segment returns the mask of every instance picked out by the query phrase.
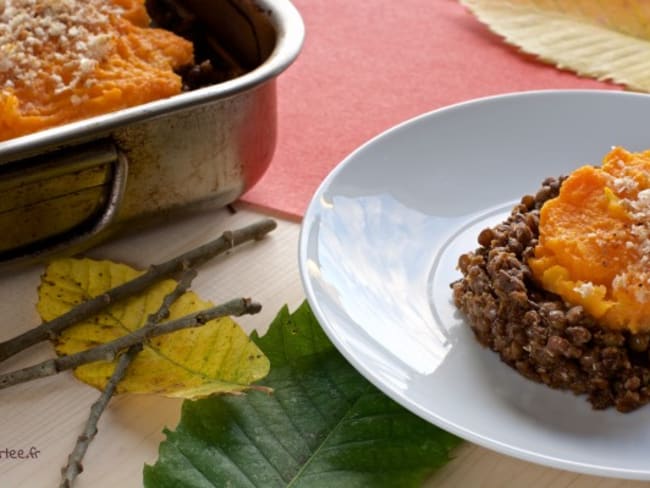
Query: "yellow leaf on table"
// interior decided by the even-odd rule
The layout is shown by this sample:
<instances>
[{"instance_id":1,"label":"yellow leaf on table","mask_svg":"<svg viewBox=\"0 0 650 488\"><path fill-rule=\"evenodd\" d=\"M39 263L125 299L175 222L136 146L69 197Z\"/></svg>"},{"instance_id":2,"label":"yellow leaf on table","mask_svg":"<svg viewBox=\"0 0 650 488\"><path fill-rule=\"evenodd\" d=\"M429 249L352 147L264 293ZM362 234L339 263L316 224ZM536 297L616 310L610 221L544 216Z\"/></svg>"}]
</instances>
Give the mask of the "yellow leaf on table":
<instances>
[{"instance_id":1,"label":"yellow leaf on table","mask_svg":"<svg viewBox=\"0 0 650 488\"><path fill-rule=\"evenodd\" d=\"M509 43L562 69L569 69L581 75L593 77L602 80L611 80L633 90L650 91L650 2L641 0L461 0L480 20Z\"/></svg>"},{"instance_id":2,"label":"yellow leaf on table","mask_svg":"<svg viewBox=\"0 0 650 488\"><path fill-rule=\"evenodd\" d=\"M268 359L231 318L225 317L207 323L201 327L182 330L151 339L130 365L126 375L117 388L117 393L156 393L171 397L198 398L217 393L235 393L245 390L253 382L266 376L270 367ZM42 277L37 308L44 321L52 320L80 303L134 278L142 273L123 264L85 259L62 259L50 263ZM146 292L110 306L105 311L62 332L55 342L56 352L61 355L76 353L91 347L108 342L143 326L149 315L158 310L165 296L175 288L176 281L164 280L150 287ZM115 362L100 361L78 367L75 371L76 378L103 390L115 367ZM169 320L181 317L212 306L192 292L186 292L170 308Z\"/></svg>"}]
</instances>

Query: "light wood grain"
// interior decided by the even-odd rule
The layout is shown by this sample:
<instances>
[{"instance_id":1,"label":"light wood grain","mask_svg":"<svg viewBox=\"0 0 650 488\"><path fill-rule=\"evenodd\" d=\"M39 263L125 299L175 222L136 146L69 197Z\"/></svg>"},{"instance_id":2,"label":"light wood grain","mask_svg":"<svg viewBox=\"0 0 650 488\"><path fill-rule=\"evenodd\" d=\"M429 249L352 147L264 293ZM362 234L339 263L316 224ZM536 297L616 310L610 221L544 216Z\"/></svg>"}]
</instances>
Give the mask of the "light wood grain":
<instances>
[{"instance_id":1,"label":"light wood grain","mask_svg":"<svg viewBox=\"0 0 650 488\"><path fill-rule=\"evenodd\" d=\"M70 372L18 386L0 392L0 487L33 488L58 486L59 470L63 466L98 392L74 379ZM293 309L303 301L304 295L298 272L297 246L299 233L299 223L280 220L278 229L263 241L246 246L203 266L192 288L215 303L240 295L250 296L264 304L263 312L253 317L243 317L238 320L247 331L257 329L263 332L282 305L287 304ZM152 396L132 396L114 397L99 424L99 433L89 449L84 464L85 469L75 485L81 488L141 487L143 464L155 462L159 443L164 439L163 427L174 428L179 418L181 401ZM588 476L556 470L507 457L466 442L454 452L454 459L425 483L426 488L470 487L475 488L641 488L645 483ZM122 237L89 253L93 257L109 258L142 267L154 262L162 261L218 236L222 231L251 223L259 216L250 210L244 209L233 215L224 210L205 213L172 224ZM0 339L5 339L36 324L39 319L34 309L41 266L35 266L23 271L0 277ZM53 353L49 345L43 344L12 358L1 369L7 370L51 357ZM5 459L4 449L28 449L33 446L40 451L36 459Z\"/></svg>"},{"instance_id":2,"label":"light wood grain","mask_svg":"<svg viewBox=\"0 0 650 488\"><path fill-rule=\"evenodd\" d=\"M60 468L64 465L71 449L99 392L75 380L69 372L4 390L0 402L0 457L3 449L28 449L33 446L40 451L36 459L0 459L0 486L33 488L58 486ZM201 267L193 287L201 296L216 303L240 296L250 296L263 304L263 311L255 316L242 317L237 321L248 331L256 329L264 332L277 311L286 303L293 309L301 303L304 297L297 269L297 252L298 224L279 221L279 227L262 241L243 246ZM85 458L84 469L75 487L141 487L143 464L155 462L164 427L174 428L179 418L181 401L146 395L114 397L98 425L99 431ZM194 216L175 223L120 238L89 253L90 257L107 258L141 267L165 260L219 236L224 230L242 227L260 217L246 210L231 215L226 209ZM34 309L42 266L34 266L24 271L0 277L0 339L6 339L37 324L38 317ZM11 359L1 367L4 371L52 357L53 352L49 344L42 344Z\"/></svg>"}]
</instances>

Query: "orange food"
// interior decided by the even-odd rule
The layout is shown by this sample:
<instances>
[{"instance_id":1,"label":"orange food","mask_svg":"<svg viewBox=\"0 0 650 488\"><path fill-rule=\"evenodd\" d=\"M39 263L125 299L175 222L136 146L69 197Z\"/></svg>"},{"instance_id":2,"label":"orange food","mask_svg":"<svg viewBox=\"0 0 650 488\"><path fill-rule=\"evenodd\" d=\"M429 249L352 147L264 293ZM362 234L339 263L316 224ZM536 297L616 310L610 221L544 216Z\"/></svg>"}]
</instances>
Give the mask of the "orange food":
<instances>
[{"instance_id":1,"label":"orange food","mask_svg":"<svg viewBox=\"0 0 650 488\"><path fill-rule=\"evenodd\" d=\"M149 19L143 0L0 0L0 141L46 128L171 96L181 91L181 79L173 70L193 62L193 49L191 43L167 31L148 27Z\"/></svg>"},{"instance_id":2,"label":"orange food","mask_svg":"<svg viewBox=\"0 0 650 488\"><path fill-rule=\"evenodd\" d=\"M631 153L621 148L615 148L605 157L601 167L584 166L576 170L562 183L559 196L546 202L540 212L539 243L535 250L535 255L528 263L534 276L544 288L561 296L570 304L581 305L604 325L616 329L626 328L634 332L650 330L650 151Z\"/></svg>"}]
</instances>

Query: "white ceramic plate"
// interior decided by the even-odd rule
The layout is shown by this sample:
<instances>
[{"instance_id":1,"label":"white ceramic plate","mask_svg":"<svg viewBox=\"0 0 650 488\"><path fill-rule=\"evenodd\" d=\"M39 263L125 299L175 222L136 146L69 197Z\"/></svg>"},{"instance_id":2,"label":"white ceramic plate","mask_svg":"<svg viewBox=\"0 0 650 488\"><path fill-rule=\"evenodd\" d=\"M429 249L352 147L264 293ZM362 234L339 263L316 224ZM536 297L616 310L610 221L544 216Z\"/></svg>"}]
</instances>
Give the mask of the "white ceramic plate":
<instances>
[{"instance_id":1,"label":"white ceramic plate","mask_svg":"<svg viewBox=\"0 0 650 488\"><path fill-rule=\"evenodd\" d=\"M455 267L459 254L475 248L479 230L504 219L514 203L524 194L535 192L545 177L562 175L585 163L598 164L613 144L639 151L650 147L650 97L632 93L581 91L545 91L509 95L472 101L423 115L385 132L356 150L327 177L313 198L305 216L300 241L301 273L309 302L330 338L344 355L367 378L396 401L427 420L470 441L522 459L577 472L632 479L650 479L650 405L630 414L593 410L585 399L529 382L502 363L495 354L480 347L452 303L449 284L460 276Z\"/></svg>"}]
</instances>

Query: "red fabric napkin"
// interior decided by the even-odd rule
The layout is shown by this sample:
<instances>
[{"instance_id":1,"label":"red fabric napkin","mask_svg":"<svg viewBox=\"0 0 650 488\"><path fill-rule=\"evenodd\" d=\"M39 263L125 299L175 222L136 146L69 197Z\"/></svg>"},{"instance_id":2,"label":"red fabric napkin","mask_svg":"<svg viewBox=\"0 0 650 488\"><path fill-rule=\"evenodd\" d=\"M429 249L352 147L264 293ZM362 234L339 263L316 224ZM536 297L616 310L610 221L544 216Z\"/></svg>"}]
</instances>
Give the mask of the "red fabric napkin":
<instances>
[{"instance_id":1,"label":"red fabric napkin","mask_svg":"<svg viewBox=\"0 0 650 488\"><path fill-rule=\"evenodd\" d=\"M560 88L618 88L613 85L585 79L542 63L510 47L478 21L455 0L384 0L362 1L338 0L293 0L306 24L306 38L303 50L298 59L278 80L279 128L278 145L270 167L260 182L243 197L243 201L295 218L300 218L321 181L349 153L368 139L404 120L440 107L469 99L502 93L528 90Z\"/></svg>"}]
</instances>

